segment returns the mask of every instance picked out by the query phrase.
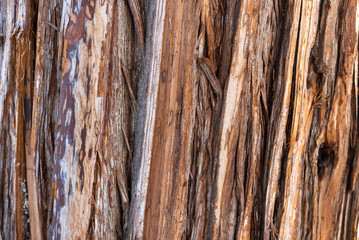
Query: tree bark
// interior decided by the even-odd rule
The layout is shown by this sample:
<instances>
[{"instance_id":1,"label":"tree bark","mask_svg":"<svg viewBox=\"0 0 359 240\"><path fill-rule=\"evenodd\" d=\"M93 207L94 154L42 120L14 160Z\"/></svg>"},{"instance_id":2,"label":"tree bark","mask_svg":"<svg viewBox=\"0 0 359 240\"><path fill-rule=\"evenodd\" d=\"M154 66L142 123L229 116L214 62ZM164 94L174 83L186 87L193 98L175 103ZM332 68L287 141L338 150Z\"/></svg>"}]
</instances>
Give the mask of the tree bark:
<instances>
[{"instance_id":1,"label":"tree bark","mask_svg":"<svg viewBox=\"0 0 359 240\"><path fill-rule=\"evenodd\" d=\"M141 0L0 0L0 239L294 239L358 239L359 214L359 133L359 79L358 74L359 0L203 0L199 1Z\"/></svg>"}]
</instances>

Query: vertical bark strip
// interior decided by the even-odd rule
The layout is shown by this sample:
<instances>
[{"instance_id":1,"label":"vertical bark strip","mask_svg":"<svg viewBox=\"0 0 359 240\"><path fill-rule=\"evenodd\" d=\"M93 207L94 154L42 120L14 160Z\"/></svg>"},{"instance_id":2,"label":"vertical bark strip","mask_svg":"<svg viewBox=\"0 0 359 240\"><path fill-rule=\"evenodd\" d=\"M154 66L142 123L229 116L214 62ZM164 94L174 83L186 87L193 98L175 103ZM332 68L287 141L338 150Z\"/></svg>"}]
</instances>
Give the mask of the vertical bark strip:
<instances>
[{"instance_id":1,"label":"vertical bark strip","mask_svg":"<svg viewBox=\"0 0 359 240\"><path fill-rule=\"evenodd\" d=\"M272 226L275 226L273 220L274 210L277 199L282 162L286 141L286 127L289 115L290 99L292 85L293 63L295 58L298 30L298 23L300 19L300 1L291 1L287 11L292 15L284 20L289 23L285 25L284 31L289 31L289 39L284 41L283 46L288 50L281 51L280 61L278 69L278 79L275 83L275 89L274 94L280 97L274 98L270 122L269 134L268 153L267 157L269 166L269 171L266 196L265 214L264 237L265 239L269 239L274 230Z\"/></svg>"},{"instance_id":2,"label":"vertical bark strip","mask_svg":"<svg viewBox=\"0 0 359 240\"><path fill-rule=\"evenodd\" d=\"M354 67L358 57L357 49L358 31L356 27L357 17L356 1L351 0L343 3L343 17L341 20L341 33L339 49L341 53L339 59L335 84L331 102L332 106L329 114L328 125L326 131L326 141L330 149L333 149L333 154L331 162L325 164L324 176L322 178L320 183L319 206L319 213L324 216L318 219L318 238L328 238L333 235L337 238L345 237L342 230L344 226L346 216L344 208L347 193L346 182L348 182L348 175L352 158L350 155L352 138L350 134L354 127L351 122L353 110L352 102ZM328 178L328 170L330 169L332 177ZM330 196L330 201L327 196Z\"/></svg>"},{"instance_id":3,"label":"vertical bark strip","mask_svg":"<svg viewBox=\"0 0 359 240\"><path fill-rule=\"evenodd\" d=\"M111 35L112 25L113 1L91 1L74 2L64 1L63 16L68 15L70 19L63 19L61 29L64 39L61 51L62 71L60 90L60 98L54 159L55 161L53 182L55 186L55 197L52 204L53 208L52 225L50 235L57 239L74 237L75 238L90 234L91 225L89 226L92 215L91 206L96 204L93 194L97 189L96 174L99 164L103 164L105 153L101 146L103 132L105 128L104 121L107 87L109 75L109 67ZM106 171L102 167L100 171Z\"/></svg>"},{"instance_id":4,"label":"vertical bark strip","mask_svg":"<svg viewBox=\"0 0 359 240\"><path fill-rule=\"evenodd\" d=\"M314 44L318 21L318 17L319 1L302 1L301 6L301 12L299 29L299 44L297 47L297 54L295 92L293 115L291 131L290 146L288 158L288 163L286 173L286 187L284 201L284 211L281 224L281 228L279 234L279 238L286 239L301 239L301 221L303 212L301 202L297 200L303 198L303 192L301 188L303 184L304 160L304 154L307 148L306 143L309 135L310 125L312 120L313 108L313 103L315 95L315 84L308 76L309 63L308 65L310 50Z\"/></svg>"},{"instance_id":5,"label":"vertical bark strip","mask_svg":"<svg viewBox=\"0 0 359 240\"><path fill-rule=\"evenodd\" d=\"M43 226L47 225L48 200L51 192L51 185L46 186L47 179L51 176L53 153L52 147L45 146L51 146L52 132L51 126L52 122L51 117L53 109L55 97L55 92L57 84L54 68L56 61L56 47L57 43L56 38L57 35L56 10L57 5L56 1L40 1L37 24L38 28L36 43L36 54L34 80L33 96L27 100L32 103L31 121L26 132L26 153L27 175L27 180L29 188L31 235L33 239L44 239L47 234ZM50 135L46 138L44 132ZM45 144L46 140L49 144Z\"/></svg>"},{"instance_id":6,"label":"vertical bark strip","mask_svg":"<svg viewBox=\"0 0 359 240\"><path fill-rule=\"evenodd\" d=\"M14 174L14 162L11 155L12 150L10 134L14 134L14 131L10 132L10 113L12 110L12 95L14 95L11 88L13 85L14 77L13 70L14 68L11 63L11 59L13 58L14 47L11 34L12 32L15 20L15 2L6 1L8 2L1 1L1 18L6 20L2 22L2 32L3 36L1 46L1 76L0 91L0 113L1 153L1 201L2 205L1 212L1 220L2 238L15 238L15 222L13 210L15 209L13 198L14 188L13 184Z\"/></svg>"},{"instance_id":7,"label":"vertical bark strip","mask_svg":"<svg viewBox=\"0 0 359 240\"><path fill-rule=\"evenodd\" d=\"M142 239L144 229L145 211L151 163L155 122L157 106L158 85L160 84L160 61L162 53L163 41L163 33L166 3L166 1L155 1L154 17L153 36L152 45L150 51L151 57L148 65L149 69L148 87L146 101L146 113L145 126L143 138L142 154L140 159L141 163L138 180L136 187L136 192L133 207L135 209L133 219L130 228L130 239Z\"/></svg>"},{"instance_id":8,"label":"vertical bark strip","mask_svg":"<svg viewBox=\"0 0 359 240\"><path fill-rule=\"evenodd\" d=\"M0 112L1 125L0 129L1 133L2 158L3 173L6 173L2 177L4 186L3 191L3 233L5 238L16 238L23 239L29 236L28 229L27 218L29 213L28 204L28 196L26 180L27 167L24 153L25 147L25 131L29 129L31 117L31 98L33 63L32 63L34 43L34 39L32 33L33 5L26 1L19 1L15 3L6 2L6 12L2 12L6 20L4 52L2 59L1 84L1 101ZM30 216L36 221L36 213L34 214L34 208L31 208ZM38 231L33 225L31 232Z\"/></svg>"}]
</instances>

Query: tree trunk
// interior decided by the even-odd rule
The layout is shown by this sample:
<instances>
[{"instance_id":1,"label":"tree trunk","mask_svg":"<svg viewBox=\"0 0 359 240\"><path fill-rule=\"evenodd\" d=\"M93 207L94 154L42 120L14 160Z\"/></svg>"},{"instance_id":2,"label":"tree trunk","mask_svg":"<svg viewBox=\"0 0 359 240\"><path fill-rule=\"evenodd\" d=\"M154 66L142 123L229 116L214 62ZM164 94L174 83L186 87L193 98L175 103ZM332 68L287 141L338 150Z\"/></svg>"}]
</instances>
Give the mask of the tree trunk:
<instances>
[{"instance_id":1,"label":"tree trunk","mask_svg":"<svg viewBox=\"0 0 359 240\"><path fill-rule=\"evenodd\" d=\"M359 133L359 79L358 74L359 0L204 0L198 1L138 0L0 0L0 239L314 239L359 239Z\"/></svg>"}]
</instances>

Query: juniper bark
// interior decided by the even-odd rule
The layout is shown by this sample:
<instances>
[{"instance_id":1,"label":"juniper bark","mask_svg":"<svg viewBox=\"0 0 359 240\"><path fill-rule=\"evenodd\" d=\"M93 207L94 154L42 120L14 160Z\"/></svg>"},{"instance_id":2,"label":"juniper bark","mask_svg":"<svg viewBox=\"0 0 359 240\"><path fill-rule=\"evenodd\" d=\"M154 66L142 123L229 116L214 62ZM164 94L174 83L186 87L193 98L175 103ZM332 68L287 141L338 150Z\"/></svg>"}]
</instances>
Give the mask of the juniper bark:
<instances>
[{"instance_id":1,"label":"juniper bark","mask_svg":"<svg viewBox=\"0 0 359 240\"><path fill-rule=\"evenodd\" d=\"M358 66L359 0L353 0L193 0L181 1L159 0L1 0L0 8L0 239L301 239L358 239L359 211L359 133L359 89Z\"/></svg>"}]
</instances>

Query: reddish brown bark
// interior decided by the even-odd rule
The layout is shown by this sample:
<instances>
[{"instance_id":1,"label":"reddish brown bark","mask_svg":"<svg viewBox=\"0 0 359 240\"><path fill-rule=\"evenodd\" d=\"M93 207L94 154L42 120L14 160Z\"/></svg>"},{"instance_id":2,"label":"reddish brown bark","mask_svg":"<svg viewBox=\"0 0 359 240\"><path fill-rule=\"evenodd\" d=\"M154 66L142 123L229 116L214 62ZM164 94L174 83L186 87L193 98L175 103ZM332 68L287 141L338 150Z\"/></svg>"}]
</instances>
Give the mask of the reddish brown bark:
<instances>
[{"instance_id":1,"label":"reddish brown bark","mask_svg":"<svg viewBox=\"0 0 359 240\"><path fill-rule=\"evenodd\" d=\"M359 2L355 0L222 0L180 1L158 0L16 0L0 2L0 239L186 239L358 239L358 186L359 162L358 131L359 108L358 63Z\"/></svg>"}]
</instances>

